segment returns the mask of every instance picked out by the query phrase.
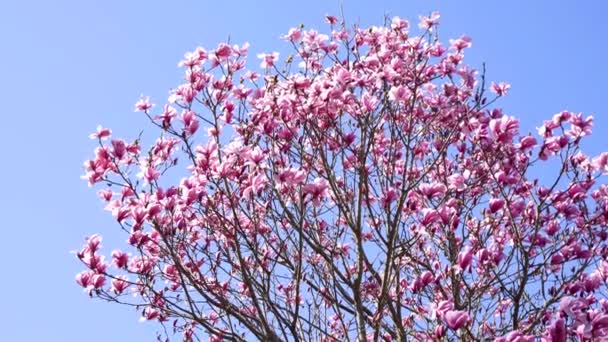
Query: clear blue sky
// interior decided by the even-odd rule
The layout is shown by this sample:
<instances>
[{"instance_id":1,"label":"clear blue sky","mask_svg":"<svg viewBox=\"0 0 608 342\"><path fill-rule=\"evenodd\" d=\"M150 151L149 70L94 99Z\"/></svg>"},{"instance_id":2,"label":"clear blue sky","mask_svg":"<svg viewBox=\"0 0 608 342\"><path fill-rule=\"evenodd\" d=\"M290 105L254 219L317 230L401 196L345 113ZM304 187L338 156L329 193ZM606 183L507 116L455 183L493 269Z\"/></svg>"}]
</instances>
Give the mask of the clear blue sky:
<instances>
[{"instance_id":1,"label":"clear blue sky","mask_svg":"<svg viewBox=\"0 0 608 342\"><path fill-rule=\"evenodd\" d=\"M112 218L104 211L94 192L80 178L82 161L91 155L94 145L86 136L100 123L113 128L115 135L133 137L145 122L132 111L133 104L142 93L162 102L169 88L177 84L181 75L176 65L184 53L199 45L211 48L229 36L233 42L250 41L252 53L286 49L288 45L277 38L291 27L301 23L322 28L324 14L339 14L339 0L299 1L109 1L55 1L7 0L0 2L0 157L0 190L0 341L153 341L156 325L138 323L138 315L131 309L91 300L75 285L74 275L82 268L70 251L79 248L84 236L97 232L104 233L106 249L122 242ZM524 130L531 130L556 112L566 109L596 115L596 132L586 146L593 154L608 149L608 123L606 47L608 5L603 1L361 1L343 0L347 18L365 25L381 23L385 14L398 15L415 21L419 15L438 9L442 15L441 32L445 40L466 33L473 38L473 48L468 51L467 62L479 67L485 60L489 79L509 81L512 85L510 95L500 103L508 113L521 118Z\"/></svg>"}]
</instances>

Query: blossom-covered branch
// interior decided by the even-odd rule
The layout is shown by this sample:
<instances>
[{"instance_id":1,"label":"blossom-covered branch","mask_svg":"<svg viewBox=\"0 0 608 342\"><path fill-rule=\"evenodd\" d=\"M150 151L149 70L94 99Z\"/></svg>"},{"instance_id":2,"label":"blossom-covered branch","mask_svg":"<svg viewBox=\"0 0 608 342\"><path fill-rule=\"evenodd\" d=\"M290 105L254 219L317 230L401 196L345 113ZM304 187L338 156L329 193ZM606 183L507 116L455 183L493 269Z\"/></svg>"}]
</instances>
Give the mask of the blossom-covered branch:
<instances>
[{"instance_id":1,"label":"blossom-covered branch","mask_svg":"<svg viewBox=\"0 0 608 342\"><path fill-rule=\"evenodd\" d=\"M101 187L99 194L127 238L126 245L102 254L100 235L90 236L77 256L87 268L75 279L91 296L139 308L143 320L161 322L165 338L179 332L185 341L249 341L404 341L408 340L531 341L539 337L547 341L594 340L608 336L607 261L608 187L600 177L608 172L608 152L594 157L583 154L580 141L591 134L593 119L565 110L542 124L537 134L521 135L517 119L492 106L497 98L507 95L510 85L500 81L486 89L485 76L463 63L465 50L473 44L468 36L450 40L447 46L438 38L439 13L420 18L419 29L410 31L409 22L396 16L383 27L351 28L329 15L330 34L294 27L283 37L294 49L283 61L277 52L257 54L260 72L245 70L249 46L221 44L211 51L200 48L184 56L185 82L173 90L166 104L155 107L149 98L141 98L135 106L158 132L158 139L145 150L141 138L131 142L111 137L111 130L100 126L90 137L98 142L95 157L85 163L85 180Z\"/></svg>"}]
</instances>

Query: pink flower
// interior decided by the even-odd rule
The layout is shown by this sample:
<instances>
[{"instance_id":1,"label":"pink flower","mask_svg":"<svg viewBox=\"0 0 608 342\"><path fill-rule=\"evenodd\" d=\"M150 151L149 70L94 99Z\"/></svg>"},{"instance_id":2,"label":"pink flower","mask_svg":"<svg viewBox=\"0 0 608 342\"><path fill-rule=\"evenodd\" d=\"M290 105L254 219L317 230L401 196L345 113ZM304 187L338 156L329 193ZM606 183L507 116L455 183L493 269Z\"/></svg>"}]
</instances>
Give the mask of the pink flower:
<instances>
[{"instance_id":1,"label":"pink flower","mask_svg":"<svg viewBox=\"0 0 608 342\"><path fill-rule=\"evenodd\" d=\"M391 22L391 28L394 30L406 30L408 29L409 25L408 21L403 19L399 17L394 17Z\"/></svg>"},{"instance_id":2,"label":"pink flower","mask_svg":"<svg viewBox=\"0 0 608 342\"><path fill-rule=\"evenodd\" d=\"M433 274L429 271L425 271L413 282L410 288L413 293L416 293L422 289L423 289L428 285L435 280Z\"/></svg>"},{"instance_id":3,"label":"pink flower","mask_svg":"<svg viewBox=\"0 0 608 342\"><path fill-rule=\"evenodd\" d=\"M437 340L441 340L441 336L442 338L444 336L446 331L445 332L445 327L441 325L439 325L435 327L434 331L434 335Z\"/></svg>"},{"instance_id":4,"label":"pink flower","mask_svg":"<svg viewBox=\"0 0 608 342\"><path fill-rule=\"evenodd\" d=\"M592 166L598 171L604 174L608 174L608 152L603 152L598 156L592 159Z\"/></svg>"},{"instance_id":5,"label":"pink flower","mask_svg":"<svg viewBox=\"0 0 608 342\"><path fill-rule=\"evenodd\" d=\"M471 266L472 260L474 254L471 248L468 247L459 253L458 258L458 266L460 270L464 270Z\"/></svg>"},{"instance_id":6,"label":"pink flower","mask_svg":"<svg viewBox=\"0 0 608 342\"><path fill-rule=\"evenodd\" d=\"M536 146L537 142L536 138L535 138L531 136L525 136L520 139L520 142L518 146L522 151L527 151L533 147Z\"/></svg>"},{"instance_id":7,"label":"pink flower","mask_svg":"<svg viewBox=\"0 0 608 342\"><path fill-rule=\"evenodd\" d=\"M162 120L162 126L166 128L170 126L173 119L177 116L177 112L174 108L169 105L165 105L163 111L163 113L155 117L156 120Z\"/></svg>"},{"instance_id":8,"label":"pink flower","mask_svg":"<svg viewBox=\"0 0 608 342\"><path fill-rule=\"evenodd\" d=\"M232 48L234 53L239 56L246 56L248 52L250 45L247 41L240 46L235 44Z\"/></svg>"},{"instance_id":9,"label":"pink flower","mask_svg":"<svg viewBox=\"0 0 608 342\"><path fill-rule=\"evenodd\" d=\"M572 125L571 129L566 132L566 134L574 138L578 138L591 135L592 131L593 123L593 116L590 116L584 119L583 118L581 113L577 113L579 114L572 115L569 121Z\"/></svg>"},{"instance_id":10,"label":"pink flower","mask_svg":"<svg viewBox=\"0 0 608 342\"><path fill-rule=\"evenodd\" d=\"M519 121L512 117L507 116L503 116L499 119L492 119L489 124L489 127L492 134L498 142L508 142L518 133L519 127Z\"/></svg>"},{"instance_id":11,"label":"pink flower","mask_svg":"<svg viewBox=\"0 0 608 342\"><path fill-rule=\"evenodd\" d=\"M290 169L286 169L280 172L278 176L278 180L279 184L284 184L287 186L293 186L302 184L306 180L306 175L304 171L295 169L291 167Z\"/></svg>"},{"instance_id":12,"label":"pink flower","mask_svg":"<svg viewBox=\"0 0 608 342\"><path fill-rule=\"evenodd\" d=\"M102 239L101 235L98 234L94 234L86 239L86 243L85 250L90 253L93 254L98 250L101 246L100 246Z\"/></svg>"},{"instance_id":13,"label":"pink flower","mask_svg":"<svg viewBox=\"0 0 608 342\"><path fill-rule=\"evenodd\" d=\"M383 194L381 199L382 207L384 208L388 208L392 202L394 202L397 198L397 192L393 189L389 189Z\"/></svg>"},{"instance_id":14,"label":"pink flower","mask_svg":"<svg viewBox=\"0 0 608 342\"><path fill-rule=\"evenodd\" d=\"M585 278L583 282L583 286L584 286L586 292L591 292L597 290L601 285L603 281L603 280L599 273L595 272Z\"/></svg>"},{"instance_id":15,"label":"pink flower","mask_svg":"<svg viewBox=\"0 0 608 342\"><path fill-rule=\"evenodd\" d=\"M147 216L150 218L156 218L157 215L162 211L162 207L161 205L157 203L152 203L154 204L150 204L147 208Z\"/></svg>"},{"instance_id":16,"label":"pink flower","mask_svg":"<svg viewBox=\"0 0 608 342\"><path fill-rule=\"evenodd\" d=\"M94 274L91 279L90 284L93 288L98 289L104 286L105 282L105 276L102 274Z\"/></svg>"},{"instance_id":17,"label":"pink flower","mask_svg":"<svg viewBox=\"0 0 608 342\"><path fill-rule=\"evenodd\" d=\"M445 313L448 311L453 309L453 303L450 301L445 300L437 303L431 303L431 318L433 319L440 318L438 319L443 319Z\"/></svg>"},{"instance_id":18,"label":"pink flower","mask_svg":"<svg viewBox=\"0 0 608 342\"><path fill-rule=\"evenodd\" d=\"M118 295L123 294L124 290L128 288L129 284L126 277L122 276L114 279L111 282L111 291Z\"/></svg>"},{"instance_id":19,"label":"pink flower","mask_svg":"<svg viewBox=\"0 0 608 342\"><path fill-rule=\"evenodd\" d=\"M84 250L86 251L81 251L82 255L81 259L84 264L92 270L102 273L107 269L107 264L104 260L106 258L102 255L95 254L95 252L91 252Z\"/></svg>"},{"instance_id":20,"label":"pink flower","mask_svg":"<svg viewBox=\"0 0 608 342\"><path fill-rule=\"evenodd\" d=\"M571 119L572 115L572 113L568 111L563 111L559 113L558 113L553 116L552 121L554 125L555 128L559 127L563 122L568 121Z\"/></svg>"},{"instance_id":21,"label":"pink flower","mask_svg":"<svg viewBox=\"0 0 608 342\"><path fill-rule=\"evenodd\" d=\"M311 198L314 206L319 207L321 202L328 194L328 184L326 180L320 178L316 178L311 184L306 184L303 188L304 193L308 194Z\"/></svg>"},{"instance_id":22,"label":"pink flower","mask_svg":"<svg viewBox=\"0 0 608 342\"><path fill-rule=\"evenodd\" d=\"M260 195L264 189L267 183L266 175L262 174L258 174L254 176L250 176L245 187L243 191L243 197L248 199L252 199L255 195Z\"/></svg>"},{"instance_id":23,"label":"pink flower","mask_svg":"<svg viewBox=\"0 0 608 342\"><path fill-rule=\"evenodd\" d=\"M337 244L336 247L336 251L337 255L342 256L348 256L348 255L350 251L350 246L347 244Z\"/></svg>"},{"instance_id":24,"label":"pink flower","mask_svg":"<svg viewBox=\"0 0 608 342\"><path fill-rule=\"evenodd\" d=\"M129 258L128 254L119 250L115 250L111 253L113 262L117 268L126 268L128 264Z\"/></svg>"},{"instance_id":25,"label":"pink flower","mask_svg":"<svg viewBox=\"0 0 608 342\"><path fill-rule=\"evenodd\" d=\"M135 106L135 110L136 112L139 111L146 112L154 106L151 102L150 103L149 97L142 97L136 102Z\"/></svg>"},{"instance_id":26,"label":"pink flower","mask_svg":"<svg viewBox=\"0 0 608 342\"><path fill-rule=\"evenodd\" d=\"M567 146L568 142L568 138L565 136L551 136L545 139L544 144L541 149L539 157L542 160L546 160L552 155L556 154L563 148Z\"/></svg>"},{"instance_id":27,"label":"pink flower","mask_svg":"<svg viewBox=\"0 0 608 342\"><path fill-rule=\"evenodd\" d=\"M119 160L121 160L125 155L127 151L125 142L121 139L117 139L119 140L112 140L111 142L113 149L112 147L112 152L114 156L115 157Z\"/></svg>"},{"instance_id":28,"label":"pink flower","mask_svg":"<svg viewBox=\"0 0 608 342\"><path fill-rule=\"evenodd\" d=\"M498 198L493 198L489 200L490 212L493 214L497 212L503 208L505 203L504 199Z\"/></svg>"},{"instance_id":29,"label":"pink flower","mask_svg":"<svg viewBox=\"0 0 608 342\"><path fill-rule=\"evenodd\" d=\"M559 310L566 315L570 317L576 316L587 308L586 303L581 299L573 297L565 297L560 301Z\"/></svg>"},{"instance_id":30,"label":"pink flower","mask_svg":"<svg viewBox=\"0 0 608 342\"><path fill-rule=\"evenodd\" d=\"M440 183L433 183L431 184L427 183L423 183L425 184L421 184L419 188L423 195L424 195L429 198L439 197L440 198L444 196L447 190L446 186L444 184Z\"/></svg>"},{"instance_id":31,"label":"pink flower","mask_svg":"<svg viewBox=\"0 0 608 342\"><path fill-rule=\"evenodd\" d=\"M160 177L160 172L153 167L144 164L143 166L142 164L142 172L140 173L141 177L145 179L148 183L151 183L156 180Z\"/></svg>"},{"instance_id":32,"label":"pink flower","mask_svg":"<svg viewBox=\"0 0 608 342\"><path fill-rule=\"evenodd\" d=\"M184 132L189 136L193 135L198 129L199 127L199 123L198 119L193 111L187 110L185 111L184 111L182 115L182 119L184 123Z\"/></svg>"},{"instance_id":33,"label":"pink flower","mask_svg":"<svg viewBox=\"0 0 608 342\"><path fill-rule=\"evenodd\" d=\"M104 140L110 136L111 134L111 130L108 128L104 128L100 125L99 125L96 132L89 135L90 138L93 139L100 139Z\"/></svg>"},{"instance_id":34,"label":"pink flower","mask_svg":"<svg viewBox=\"0 0 608 342\"><path fill-rule=\"evenodd\" d=\"M184 60L180 61L178 64L179 67L186 67L191 68L195 66L200 65L208 58L207 52L203 48L199 47L193 52L189 52L184 55Z\"/></svg>"},{"instance_id":35,"label":"pink flower","mask_svg":"<svg viewBox=\"0 0 608 342\"><path fill-rule=\"evenodd\" d=\"M159 318L159 311L150 307L146 307L143 311L143 315L140 319L140 321L144 321L149 320L147 321L153 320Z\"/></svg>"},{"instance_id":36,"label":"pink flower","mask_svg":"<svg viewBox=\"0 0 608 342\"><path fill-rule=\"evenodd\" d=\"M131 213L129 209L122 207L117 207L112 209L112 215L117 218L115 219L119 222L121 222L123 221L131 216Z\"/></svg>"},{"instance_id":37,"label":"pink flower","mask_svg":"<svg viewBox=\"0 0 608 342\"><path fill-rule=\"evenodd\" d=\"M472 41L470 37L466 36L463 36L459 38L454 40L452 39L450 40L450 44L452 48L458 51L471 47L472 43L470 42Z\"/></svg>"},{"instance_id":38,"label":"pink flower","mask_svg":"<svg viewBox=\"0 0 608 342\"><path fill-rule=\"evenodd\" d=\"M445 313L444 321L446 322L449 328L453 330L457 330L461 328L470 323L471 319L467 312L461 311L450 310Z\"/></svg>"},{"instance_id":39,"label":"pink flower","mask_svg":"<svg viewBox=\"0 0 608 342\"><path fill-rule=\"evenodd\" d=\"M214 52L215 55L219 61L223 61L229 58L232 53L232 49L229 45L224 43L220 43Z\"/></svg>"},{"instance_id":40,"label":"pink flower","mask_svg":"<svg viewBox=\"0 0 608 342\"><path fill-rule=\"evenodd\" d=\"M88 270L89 271L84 271L78 274L77 274L75 278L77 283L84 288L88 288L92 283L92 279L94 274L96 274L92 271Z\"/></svg>"},{"instance_id":41,"label":"pink flower","mask_svg":"<svg viewBox=\"0 0 608 342\"><path fill-rule=\"evenodd\" d=\"M549 341L554 342L566 342L567 338L567 333L564 319L560 317L560 318L556 319L549 327L548 329L548 333Z\"/></svg>"},{"instance_id":42,"label":"pink flower","mask_svg":"<svg viewBox=\"0 0 608 342\"><path fill-rule=\"evenodd\" d=\"M362 95L361 101L366 112L372 112L375 108L378 103L379 102L377 98L373 96L368 93L366 93Z\"/></svg>"},{"instance_id":43,"label":"pink flower","mask_svg":"<svg viewBox=\"0 0 608 342\"><path fill-rule=\"evenodd\" d=\"M326 15L325 17L325 21L329 24L331 25L335 25L338 21L337 17L332 15Z\"/></svg>"},{"instance_id":44,"label":"pink flower","mask_svg":"<svg viewBox=\"0 0 608 342\"><path fill-rule=\"evenodd\" d=\"M260 67L266 69L264 68L269 68L275 65L275 62L278 60L279 54L278 52L273 52L269 54L263 53L258 54L257 57L263 61L260 63Z\"/></svg>"},{"instance_id":45,"label":"pink flower","mask_svg":"<svg viewBox=\"0 0 608 342\"><path fill-rule=\"evenodd\" d=\"M513 331L511 332L505 336L496 339L494 342L534 342L535 340L534 336L525 335L523 334L519 331Z\"/></svg>"},{"instance_id":46,"label":"pink flower","mask_svg":"<svg viewBox=\"0 0 608 342\"><path fill-rule=\"evenodd\" d=\"M422 210L422 217L423 215L421 222L422 225L427 226L440 221L441 217L437 210L430 208L426 208Z\"/></svg>"},{"instance_id":47,"label":"pink flower","mask_svg":"<svg viewBox=\"0 0 608 342\"><path fill-rule=\"evenodd\" d=\"M507 94L511 86L508 84L504 82L501 82L497 84L493 82L492 82L490 90L498 96L503 96Z\"/></svg>"},{"instance_id":48,"label":"pink flower","mask_svg":"<svg viewBox=\"0 0 608 342\"><path fill-rule=\"evenodd\" d=\"M405 86L398 86L396 87L392 87L389 92L389 99L392 101L400 102L404 103L407 102L411 94L410 90Z\"/></svg>"},{"instance_id":49,"label":"pink flower","mask_svg":"<svg viewBox=\"0 0 608 342\"><path fill-rule=\"evenodd\" d=\"M113 194L112 190L108 189L98 190L98 195L104 200L108 202L112 199Z\"/></svg>"},{"instance_id":50,"label":"pink flower","mask_svg":"<svg viewBox=\"0 0 608 342\"><path fill-rule=\"evenodd\" d=\"M597 316L593 318L592 322L593 330L595 331L604 330L608 329L608 315L606 314L598 314ZM606 336L607 331L604 331L602 335Z\"/></svg>"},{"instance_id":51,"label":"pink flower","mask_svg":"<svg viewBox=\"0 0 608 342\"><path fill-rule=\"evenodd\" d=\"M436 25L437 27L440 16L439 12L432 12L430 16L419 16L420 21L419 26L421 29L430 30Z\"/></svg>"},{"instance_id":52,"label":"pink flower","mask_svg":"<svg viewBox=\"0 0 608 342\"><path fill-rule=\"evenodd\" d=\"M295 28L291 28L286 35L282 37L282 38L292 42L296 42L300 40L302 35L302 33L300 29Z\"/></svg>"},{"instance_id":53,"label":"pink flower","mask_svg":"<svg viewBox=\"0 0 608 342\"><path fill-rule=\"evenodd\" d=\"M336 73L336 80L339 84L344 85L345 85L349 84L352 80L352 76L350 72L345 68L339 68L337 72Z\"/></svg>"},{"instance_id":54,"label":"pink flower","mask_svg":"<svg viewBox=\"0 0 608 342\"><path fill-rule=\"evenodd\" d=\"M550 260L551 265L554 267L561 265L564 261L564 257L562 253L560 252L558 252L552 256ZM559 270L559 266L555 269Z\"/></svg>"},{"instance_id":55,"label":"pink flower","mask_svg":"<svg viewBox=\"0 0 608 342\"><path fill-rule=\"evenodd\" d=\"M448 177L448 182L450 189L452 189L458 191L463 191L467 188L466 182L468 178L468 175L458 174L453 174Z\"/></svg>"}]
</instances>

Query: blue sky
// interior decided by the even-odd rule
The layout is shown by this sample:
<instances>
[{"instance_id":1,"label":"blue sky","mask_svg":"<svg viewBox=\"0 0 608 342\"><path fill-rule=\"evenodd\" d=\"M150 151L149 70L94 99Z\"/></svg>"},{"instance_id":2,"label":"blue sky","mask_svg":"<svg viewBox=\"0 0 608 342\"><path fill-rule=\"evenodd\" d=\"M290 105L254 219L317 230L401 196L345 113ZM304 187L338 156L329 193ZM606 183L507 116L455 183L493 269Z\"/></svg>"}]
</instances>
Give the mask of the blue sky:
<instances>
[{"instance_id":1,"label":"blue sky","mask_svg":"<svg viewBox=\"0 0 608 342\"><path fill-rule=\"evenodd\" d=\"M229 37L236 43L249 41L253 53L285 49L289 46L278 38L291 27L304 23L308 27L324 28L324 14L339 14L339 1L144 1L41 1L22 0L0 2L0 98L2 105L0 116L1 187L0 204L0 261L0 341L153 341L156 326L138 322L138 315L131 309L91 300L75 285L74 276L82 268L70 251L78 248L86 235L100 231L106 238L104 245L109 249L124 240L91 189L80 178L83 160L91 155L95 144L86 137L100 124L112 127L116 136L134 137L146 122L131 110L140 94L151 95L158 103L163 101L169 88L178 84L181 76L177 63L184 53L200 45L210 48ZM361 1L343 0L347 19L364 25L381 24L386 13L416 20L418 15L438 10L442 13L441 32L444 40L466 34L473 38L473 47L467 54L468 63L477 66L486 61L489 79L507 81L513 85L509 96L498 103L509 113L522 119L522 131L534 130L543 120L564 109L593 114L596 119L595 135L585 144L590 155L608 149L606 38L608 31L605 15L608 6L602 1L557 2L553 1Z\"/></svg>"}]
</instances>

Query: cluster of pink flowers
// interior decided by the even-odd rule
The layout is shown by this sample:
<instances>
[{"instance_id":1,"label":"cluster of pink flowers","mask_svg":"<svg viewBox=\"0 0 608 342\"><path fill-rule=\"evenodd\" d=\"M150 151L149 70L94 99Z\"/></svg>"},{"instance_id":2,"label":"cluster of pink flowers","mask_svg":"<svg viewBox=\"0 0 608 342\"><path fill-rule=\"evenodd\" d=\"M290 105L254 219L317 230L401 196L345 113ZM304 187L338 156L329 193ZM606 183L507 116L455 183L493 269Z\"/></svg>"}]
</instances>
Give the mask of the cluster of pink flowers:
<instances>
[{"instance_id":1,"label":"cluster of pink flowers","mask_svg":"<svg viewBox=\"0 0 608 342\"><path fill-rule=\"evenodd\" d=\"M278 53L260 53L262 73L245 70L249 46L221 44L211 51L200 48L184 56L185 81L172 91L166 104L158 108L145 96L134 105L161 134L145 151L140 139L130 142L113 138L111 130L100 127L90 137L99 143L93 159L86 161L84 178L92 185L102 185L99 195L125 235L126 247L112 251L110 264L102 256L99 234L90 237L77 255L86 268L75 280L91 295L113 302L138 305L143 319L168 324L188 341L207 336L210 341L258 339L268 341L308 340L337 341L355 338L372 341L425 340L565 341L569 338L592 341L608 338L608 303L605 298L608 273L608 184L601 184L601 176L608 173L608 153L588 157L580 148L580 141L590 135L594 119L564 110L541 125L536 136L519 134L519 120L490 105L511 87L500 81L483 90L477 71L462 62L472 39L463 36L444 46L436 36L439 13L420 18L420 35L410 34L408 21L395 17L387 26L349 29L334 16L326 16L331 33L292 27L284 37L295 49L287 61L291 74L278 67ZM540 180L532 175L538 166L548 170Z\"/></svg>"}]
</instances>

